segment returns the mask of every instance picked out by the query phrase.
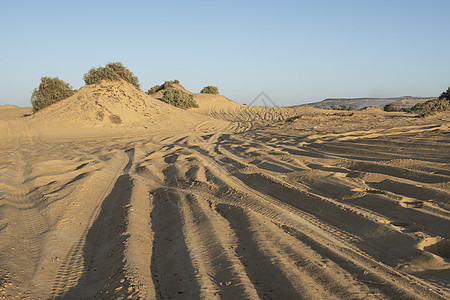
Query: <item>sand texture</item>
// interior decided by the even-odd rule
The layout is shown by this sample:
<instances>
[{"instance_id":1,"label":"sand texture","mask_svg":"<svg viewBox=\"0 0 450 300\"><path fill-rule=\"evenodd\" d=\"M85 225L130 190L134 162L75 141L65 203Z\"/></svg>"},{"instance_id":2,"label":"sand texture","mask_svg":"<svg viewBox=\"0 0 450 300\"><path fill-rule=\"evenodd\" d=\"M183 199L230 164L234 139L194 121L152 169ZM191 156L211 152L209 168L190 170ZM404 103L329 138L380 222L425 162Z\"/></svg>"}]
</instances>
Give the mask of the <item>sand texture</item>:
<instances>
[{"instance_id":1,"label":"sand texture","mask_svg":"<svg viewBox=\"0 0 450 300\"><path fill-rule=\"evenodd\" d=\"M311 107L271 108L240 105L222 96L194 94L200 108L183 110L167 105L124 82L103 83L82 88L69 98L28 117L29 109L11 107L0 109L0 298L79 299L320 299L450 299L450 114L443 113L425 119L407 113L388 113L375 109L348 112L316 109Z\"/></svg>"}]
</instances>

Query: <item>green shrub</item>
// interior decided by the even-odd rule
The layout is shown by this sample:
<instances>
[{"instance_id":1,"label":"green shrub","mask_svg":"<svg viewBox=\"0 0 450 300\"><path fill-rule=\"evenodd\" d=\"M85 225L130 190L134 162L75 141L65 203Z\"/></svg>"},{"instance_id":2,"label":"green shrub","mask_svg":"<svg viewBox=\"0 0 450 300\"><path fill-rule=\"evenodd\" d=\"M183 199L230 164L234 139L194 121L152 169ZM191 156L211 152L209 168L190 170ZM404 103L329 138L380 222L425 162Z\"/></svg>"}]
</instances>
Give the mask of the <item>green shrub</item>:
<instances>
[{"instance_id":1,"label":"green shrub","mask_svg":"<svg viewBox=\"0 0 450 300\"><path fill-rule=\"evenodd\" d=\"M412 108L410 107L403 107L405 108L401 108L400 111L410 113Z\"/></svg>"},{"instance_id":2,"label":"green shrub","mask_svg":"<svg viewBox=\"0 0 450 300\"><path fill-rule=\"evenodd\" d=\"M185 109L193 107L198 107L198 105L194 99L193 95L187 93L181 90L177 89L168 89L164 91L164 94L162 98L162 101L177 107Z\"/></svg>"},{"instance_id":3,"label":"green shrub","mask_svg":"<svg viewBox=\"0 0 450 300\"><path fill-rule=\"evenodd\" d=\"M411 108L411 111L418 113L418 117L424 117L435 114L438 112L446 111L450 111L450 99L448 98L443 98L445 97L441 98L429 100L425 102L416 104L416 105Z\"/></svg>"},{"instance_id":4,"label":"green shrub","mask_svg":"<svg viewBox=\"0 0 450 300\"><path fill-rule=\"evenodd\" d=\"M167 89L176 87L175 86L174 81L165 81L163 85L161 85L162 89Z\"/></svg>"},{"instance_id":5,"label":"green shrub","mask_svg":"<svg viewBox=\"0 0 450 300\"><path fill-rule=\"evenodd\" d=\"M138 78L128 69L119 62L109 63L104 67L93 68L88 71L88 73L84 74L83 78L86 84L94 84L100 82L101 80L116 81L122 79L132 84L140 90L140 84Z\"/></svg>"},{"instance_id":6,"label":"green shrub","mask_svg":"<svg viewBox=\"0 0 450 300\"><path fill-rule=\"evenodd\" d=\"M336 110L343 110L348 111L355 110L355 107L354 107L350 105L344 105L340 106L335 106L331 109Z\"/></svg>"},{"instance_id":7,"label":"green shrub","mask_svg":"<svg viewBox=\"0 0 450 300\"><path fill-rule=\"evenodd\" d=\"M38 88L34 89L30 100L33 108L33 112L37 112L37 111L46 107L52 104L67 98L73 95L74 91L70 85L62 80L56 77L53 78L49 77L42 77L41 82Z\"/></svg>"},{"instance_id":8,"label":"green shrub","mask_svg":"<svg viewBox=\"0 0 450 300\"><path fill-rule=\"evenodd\" d=\"M450 86L446 91L441 94L438 99L432 99L425 102L419 103L418 103L411 108L411 112L413 112L418 113L417 117L424 117L435 114L438 112L446 111L450 111Z\"/></svg>"},{"instance_id":9,"label":"green shrub","mask_svg":"<svg viewBox=\"0 0 450 300\"><path fill-rule=\"evenodd\" d=\"M390 103L384 106L384 111L389 112L397 112L401 111L401 109L398 104L394 103Z\"/></svg>"},{"instance_id":10,"label":"green shrub","mask_svg":"<svg viewBox=\"0 0 450 300\"><path fill-rule=\"evenodd\" d=\"M424 102L420 103L418 103L414 105L411 109L411 112L419 112L422 108L424 104Z\"/></svg>"},{"instance_id":11,"label":"green shrub","mask_svg":"<svg viewBox=\"0 0 450 300\"><path fill-rule=\"evenodd\" d=\"M161 85L156 85L147 91L147 94L150 95L154 94L162 90L165 90L171 88L175 88L175 85L179 85L181 81L177 80L172 80L174 81L166 81Z\"/></svg>"},{"instance_id":12,"label":"green shrub","mask_svg":"<svg viewBox=\"0 0 450 300\"><path fill-rule=\"evenodd\" d=\"M200 93L213 94L217 95L219 94L219 90L218 87L214 86L207 86L203 88L200 92Z\"/></svg>"},{"instance_id":13,"label":"green shrub","mask_svg":"<svg viewBox=\"0 0 450 300\"><path fill-rule=\"evenodd\" d=\"M447 91L444 91L439 97L439 99L445 99L450 100L450 87L448 87Z\"/></svg>"},{"instance_id":14,"label":"green shrub","mask_svg":"<svg viewBox=\"0 0 450 300\"><path fill-rule=\"evenodd\" d=\"M154 86L147 91L147 94L150 95L157 93L158 91L162 90L162 86L160 85L156 85Z\"/></svg>"}]
</instances>

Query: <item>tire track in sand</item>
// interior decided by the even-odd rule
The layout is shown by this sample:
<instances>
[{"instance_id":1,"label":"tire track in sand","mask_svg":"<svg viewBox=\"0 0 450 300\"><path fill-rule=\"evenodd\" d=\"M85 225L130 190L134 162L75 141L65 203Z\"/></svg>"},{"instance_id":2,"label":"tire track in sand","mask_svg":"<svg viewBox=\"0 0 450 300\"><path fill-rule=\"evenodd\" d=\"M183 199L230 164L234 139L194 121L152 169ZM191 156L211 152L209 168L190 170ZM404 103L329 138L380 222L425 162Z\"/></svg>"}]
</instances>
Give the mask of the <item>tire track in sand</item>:
<instances>
[{"instance_id":1,"label":"tire track in sand","mask_svg":"<svg viewBox=\"0 0 450 300\"><path fill-rule=\"evenodd\" d=\"M115 154L109 163L107 168L100 173L93 175L96 177L90 188L96 190L93 203L90 203L90 209L88 212L88 217L82 226L83 230L72 234L78 236L66 254L61 260L58 270L51 289L51 298L56 298L63 295L71 289L76 286L84 270L84 261L83 250L86 242L86 238L94 222L99 215L101 206L106 197L112 190L118 181L120 175L128 163L128 157L124 152ZM86 195L77 195L77 199L89 198L92 197L92 191L88 187L85 191ZM104 176L102 179L101 173Z\"/></svg>"},{"instance_id":2,"label":"tire track in sand","mask_svg":"<svg viewBox=\"0 0 450 300\"><path fill-rule=\"evenodd\" d=\"M216 160L222 161L216 152L212 157L205 151L190 145L189 150L194 152L198 160L214 178L212 184L219 187L225 185L232 194L237 192L245 196L245 201L239 201L242 197L230 198L230 193L218 194L221 202L246 209L253 209L257 212L261 212L274 221L281 224L290 224L285 228L289 232L301 232L302 234L292 234L298 238L313 234L319 239L321 248L316 248L338 262L341 267L351 273L363 273L369 280L356 276L356 278L360 283L375 286L383 286L376 292L386 295L396 295L400 298L413 298L418 299L424 296L432 298L441 299L440 295L431 292L427 284L419 279L396 270L378 261L363 251L359 249L345 238L348 234L315 218L288 204L267 196L254 189L230 174L226 167L219 164ZM177 146L182 147L184 152L188 151L185 145L177 144ZM256 199L256 204L250 205L249 199ZM172 167L172 170L187 168L179 167ZM338 248L330 247L323 245L333 245ZM339 254L344 249L345 255ZM206 188L202 192L209 192ZM372 266L376 266L374 271Z\"/></svg>"}]
</instances>

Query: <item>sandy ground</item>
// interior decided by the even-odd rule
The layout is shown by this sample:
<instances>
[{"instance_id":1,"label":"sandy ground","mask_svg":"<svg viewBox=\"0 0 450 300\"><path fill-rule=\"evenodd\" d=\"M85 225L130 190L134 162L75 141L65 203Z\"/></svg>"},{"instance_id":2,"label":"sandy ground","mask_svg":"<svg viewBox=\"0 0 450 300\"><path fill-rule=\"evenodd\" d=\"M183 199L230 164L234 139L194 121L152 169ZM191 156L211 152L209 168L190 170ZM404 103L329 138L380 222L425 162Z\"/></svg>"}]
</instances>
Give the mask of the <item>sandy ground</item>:
<instances>
[{"instance_id":1,"label":"sandy ground","mask_svg":"<svg viewBox=\"0 0 450 300\"><path fill-rule=\"evenodd\" d=\"M104 84L81 88L73 97L28 117L29 109L10 107L0 109L0 295L5 298L136 299L217 299L450 299L450 113L422 119L403 113L386 113L377 109L350 112L332 111L309 108L272 108L241 106L221 96L194 94L201 108L186 111L173 108L124 84Z\"/></svg>"}]
</instances>

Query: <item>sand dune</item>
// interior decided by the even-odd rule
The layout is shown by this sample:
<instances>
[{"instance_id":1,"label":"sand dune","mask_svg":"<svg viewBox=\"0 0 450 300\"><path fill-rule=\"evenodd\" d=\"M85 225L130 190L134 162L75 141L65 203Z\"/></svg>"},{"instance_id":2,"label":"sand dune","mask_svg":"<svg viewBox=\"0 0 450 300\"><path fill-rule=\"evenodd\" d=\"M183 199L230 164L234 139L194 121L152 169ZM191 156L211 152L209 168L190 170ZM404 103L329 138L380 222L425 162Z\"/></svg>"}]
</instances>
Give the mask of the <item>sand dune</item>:
<instances>
[{"instance_id":1,"label":"sand dune","mask_svg":"<svg viewBox=\"0 0 450 300\"><path fill-rule=\"evenodd\" d=\"M72 97L29 117L0 120L0 293L5 298L22 297L51 299L131 298L154 299L172 298L281 299L449 299L450 293L450 190L449 114L440 114L424 119L401 113L367 110L350 113L307 108L273 108L242 106L222 96L193 94L201 107L185 111L171 107L123 83L104 83L82 88ZM111 115L118 115L122 121L119 125L110 120Z\"/></svg>"},{"instance_id":2,"label":"sand dune","mask_svg":"<svg viewBox=\"0 0 450 300\"><path fill-rule=\"evenodd\" d=\"M181 124L188 127L197 122L192 116L190 112L177 108L158 100L158 99L139 90L134 86L124 81L110 82L103 82L91 85L87 85L78 90L73 96L60 102L46 108L33 115L32 119L38 121L41 126L47 125L53 127L55 122L62 122L64 126L71 125L87 128L97 127L104 128L111 128L156 129L174 127Z\"/></svg>"}]
</instances>

